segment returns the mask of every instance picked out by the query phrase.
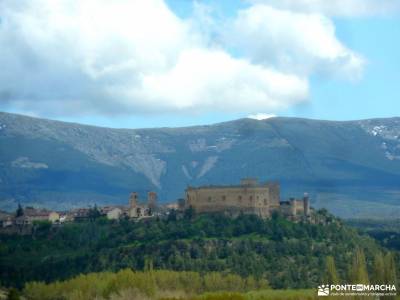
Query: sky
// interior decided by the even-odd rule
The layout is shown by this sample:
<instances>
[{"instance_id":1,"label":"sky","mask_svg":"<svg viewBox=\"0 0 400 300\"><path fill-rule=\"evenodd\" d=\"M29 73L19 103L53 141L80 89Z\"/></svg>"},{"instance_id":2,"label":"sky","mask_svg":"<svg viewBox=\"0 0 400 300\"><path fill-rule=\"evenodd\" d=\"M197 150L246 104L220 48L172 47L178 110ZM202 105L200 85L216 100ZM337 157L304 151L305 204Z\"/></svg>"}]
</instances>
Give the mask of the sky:
<instances>
[{"instance_id":1,"label":"sky","mask_svg":"<svg viewBox=\"0 0 400 300\"><path fill-rule=\"evenodd\" d=\"M400 116L400 0L196 0L79 0L0 0L0 111L10 112L66 121L117 128L172 127L214 123L246 117L260 119L276 116L284 116L334 120L348 120Z\"/></svg>"}]
</instances>

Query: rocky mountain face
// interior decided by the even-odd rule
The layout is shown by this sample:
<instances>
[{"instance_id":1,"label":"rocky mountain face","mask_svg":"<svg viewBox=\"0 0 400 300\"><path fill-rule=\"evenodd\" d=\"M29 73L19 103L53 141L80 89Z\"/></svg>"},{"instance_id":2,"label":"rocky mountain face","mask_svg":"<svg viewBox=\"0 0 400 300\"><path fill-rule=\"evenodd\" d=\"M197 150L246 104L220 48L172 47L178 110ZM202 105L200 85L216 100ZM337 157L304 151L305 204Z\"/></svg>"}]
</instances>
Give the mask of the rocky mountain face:
<instances>
[{"instance_id":1,"label":"rocky mountain face","mask_svg":"<svg viewBox=\"0 0 400 300\"><path fill-rule=\"evenodd\" d=\"M244 119L212 125L181 128L137 129L110 129L34 118L6 113L0 113L0 209L14 209L18 203L62 209L93 204L126 203L130 192L137 190L144 200L147 191L154 190L158 192L160 201L172 201L184 196L184 189L189 185L238 183L241 177L257 177L263 181L269 180L280 181L283 199L291 196L300 197L305 191L311 194L313 207L326 207L342 217L393 217L400 214L400 118L339 122L291 118L274 118L261 121Z\"/></svg>"}]
</instances>

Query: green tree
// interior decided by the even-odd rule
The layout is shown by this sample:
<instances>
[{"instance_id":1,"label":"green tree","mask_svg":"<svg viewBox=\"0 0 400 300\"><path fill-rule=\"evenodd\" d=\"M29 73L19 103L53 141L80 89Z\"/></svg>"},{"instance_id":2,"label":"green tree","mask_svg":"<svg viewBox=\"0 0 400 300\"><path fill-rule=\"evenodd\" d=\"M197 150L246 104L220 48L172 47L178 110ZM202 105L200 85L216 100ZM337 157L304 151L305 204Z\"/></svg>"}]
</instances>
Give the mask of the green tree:
<instances>
[{"instance_id":1,"label":"green tree","mask_svg":"<svg viewBox=\"0 0 400 300\"><path fill-rule=\"evenodd\" d=\"M147 272L153 272L153 261L150 257L146 257L144 263L144 271Z\"/></svg>"},{"instance_id":2,"label":"green tree","mask_svg":"<svg viewBox=\"0 0 400 300\"><path fill-rule=\"evenodd\" d=\"M13 288L11 290L10 288L7 298L7 300L19 300L20 298L19 294L17 290L18 289Z\"/></svg>"},{"instance_id":3,"label":"green tree","mask_svg":"<svg viewBox=\"0 0 400 300\"><path fill-rule=\"evenodd\" d=\"M94 221L100 217L101 215L100 211L99 211L97 206L95 203L94 207L89 209L88 213L88 217L90 221Z\"/></svg>"},{"instance_id":4,"label":"green tree","mask_svg":"<svg viewBox=\"0 0 400 300\"><path fill-rule=\"evenodd\" d=\"M16 211L16 217L19 217L24 215L24 211L20 203L19 202L18 207Z\"/></svg>"},{"instance_id":5,"label":"green tree","mask_svg":"<svg viewBox=\"0 0 400 300\"><path fill-rule=\"evenodd\" d=\"M195 213L195 209L191 206L185 210L184 213L184 218L190 220L194 218Z\"/></svg>"},{"instance_id":6,"label":"green tree","mask_svg":"<svg viewBox=\"0 0 400 300\"><path fill-rule=\"evenodd\" d=\"M325 283L334 284L339 284L340 282L337 272L334 259L332 256L327 256L326 261L326 271L324 281Z\"/></svg>"},{"instance_id":7,"label":"green tree","mask_svg":"<svg viewBox=\"0 0 400 300\"><path fill-rule=\"evenodd\" d=\"M390 251L389 253L386 254L384 258L385 274L385 282L386 284L395 285L397 284L396 267L393 255Z\"/></svg>"},{"instance_id":8,"label":"green tree","mask_svg":"<svg viewBox=\"0 0 400 300\"><path fill-rule=\"evenodd\" d=\"M366 264L365 255L363 250L358 248L354 254L352 263L351 267L349 271L349 279L351 283L358 284L368 284L369 282L368 274Z\"/></svg>"},{"instance_id":9,"label":"green tree","mask_svg":"<svg viewBox=\"0 0 400 300\"><path fill-rule=\"evenodd\" d=\"M371 279L373 284L384 284L385 282L385 265L384 258L382 252L381 253L380 251L375 254L373 264L372 273L372 277Z\"/></svg>"},{"instance_id":10,"label":"green tree","mask_svg":"<svg viewBox=\"0 0 400 300\"><path fill-rule=\"evenodd\" d=\"M177 211L175 209L171 209L169 212L167 220L170 221L176 221L177 219Z\"/></svg>"}]
</instances>

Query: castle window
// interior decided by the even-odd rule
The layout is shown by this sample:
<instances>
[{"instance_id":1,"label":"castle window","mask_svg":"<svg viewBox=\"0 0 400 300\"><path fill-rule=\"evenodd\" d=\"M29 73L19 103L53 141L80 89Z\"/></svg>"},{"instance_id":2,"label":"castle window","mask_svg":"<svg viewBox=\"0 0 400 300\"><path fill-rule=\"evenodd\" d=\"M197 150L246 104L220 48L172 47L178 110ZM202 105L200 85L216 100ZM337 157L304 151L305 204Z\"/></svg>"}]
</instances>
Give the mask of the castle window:
<instances>
[{"instance_id":1,"label":"castle window","mask_svg":"<svg viewBox=\"0 0 400 300\"><path fill-rule=\"evenodd\" d=\"M264 199L264 205L267 205L268 203L267 199Z\"/></svg>"},{"instance_id":2,"label":"castle window","mask_svg":"<svg viewBox=\"0 0 400 300\"><path fill-rule=\"evenodd\" d=\"M208 197L208 202L211 202L212 200L212 198L210 197Z\"/></svg>"},{"instance_id":3,"label":"castle window","mask_svg":"<svg viewBox=\"0 0 400 300\"><path fill-rule=\"evenodd\" d=\"M253 200L253 196L250 196L249 199L251 202Z\"/></svg>"},{"instance_id":4,"label":"castle window","mask_svg":"<svg viewBox=\"0 0 400 300\"><path fill-rule=\"evenodd\" d=\"M226 196L224 194L222 197L223 202L224 201L226 201Z\"/></svg>"},{"instance_id":5,"label":"castle window","mask_svg":"<svg viewBox=\"0 0 400 300\"><path fill-rule=\"evenodd\" d=\"M240 194L238 197L239 202L243 201L242 200L242 196Z\"/></svg>"}]
</instances>

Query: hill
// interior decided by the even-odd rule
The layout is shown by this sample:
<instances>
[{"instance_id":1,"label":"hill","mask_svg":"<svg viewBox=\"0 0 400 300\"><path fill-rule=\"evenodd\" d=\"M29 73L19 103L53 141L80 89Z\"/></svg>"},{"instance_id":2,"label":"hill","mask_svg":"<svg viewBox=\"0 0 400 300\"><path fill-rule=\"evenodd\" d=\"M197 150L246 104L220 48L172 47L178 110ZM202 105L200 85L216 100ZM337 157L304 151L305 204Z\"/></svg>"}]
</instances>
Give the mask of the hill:
<instances>
[{"instance_id":1,"label":"hill","mask_svg":"<svg viewBox=\"0 0 400 300\"><path fill-rule=\"evenodd\" d=\"M0 112L0 209L15 209L17 203L62 209L93 204L126 203L129 192L138 191L143 197L147 191L154 190L159 193L161 201L171 201L183 196L183 192L187 185L218 184L231 184L246 176L258 177L262 180L276 180L281 182L283 197L298 196L307 191L311 194L312 205L316 207L326 207L334 213L343 217L393 217L399 215L400 179L400 118L341 122L288 118L273 118L261 121L244 119L212 125L181 128L137 129L110 129L35 118Z\"/></svg>"},{"instance_id":2,"label":"hill","mask_svg":"<svg viewBox=\"0 0 400 300\"><path fill-rule=\"evenodd\" d=\"M127 268L138 270L147 270L149 260L153 268L166 270L203 272L218 272L238 275L244 278L251 276L267 280L272 288L314 288L323 281L325 274L325 261L328 256L334 257L340 279L347 279L347 273L357 247L365 250L368 263L368 268L372 268L372 258L383 249L374 240L365 235L361 235L324 211L320 211L318 217L322 224L293 223L275 214L271 220L264 220L252 215L243 215L233 219L220 215L202 215L194 217L187 214L183 219L175 219L174 214L165 220L152 219L145 222L132 222L128 221L112 222L102 219L92 222L66 224L60 227L43 224L37 226L31 235L0 235L0 285L21 287L25 283L32 280L51 282L62 279L67 279L82 273L106 271L116 271Z\"/></svg>"}]
</instances>

